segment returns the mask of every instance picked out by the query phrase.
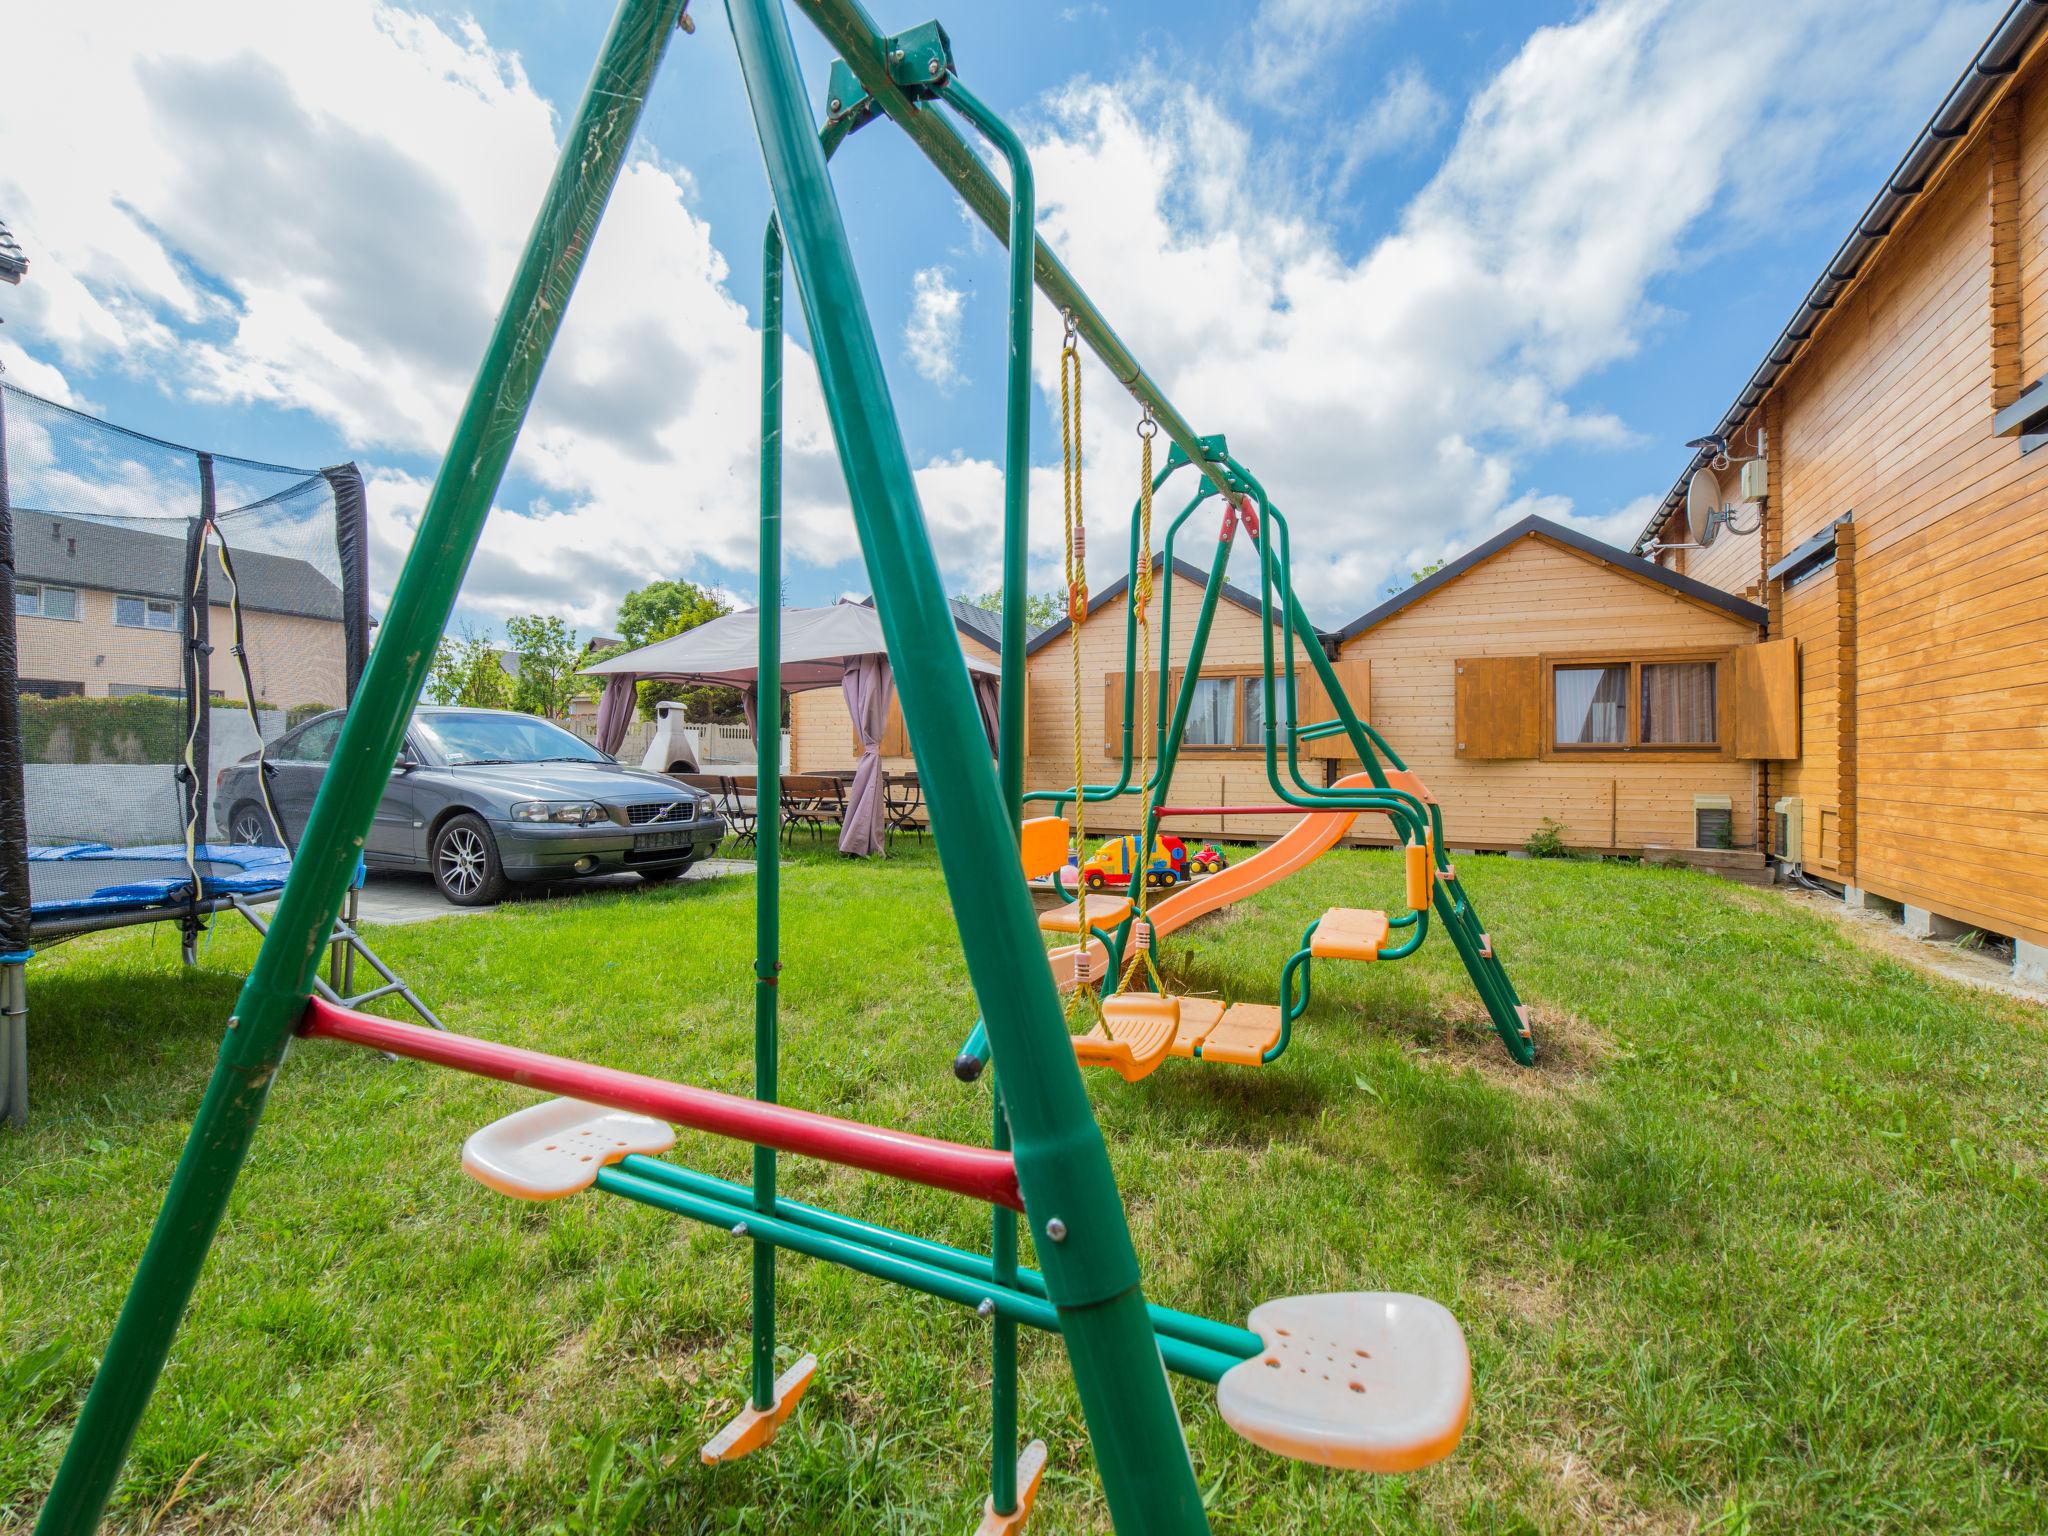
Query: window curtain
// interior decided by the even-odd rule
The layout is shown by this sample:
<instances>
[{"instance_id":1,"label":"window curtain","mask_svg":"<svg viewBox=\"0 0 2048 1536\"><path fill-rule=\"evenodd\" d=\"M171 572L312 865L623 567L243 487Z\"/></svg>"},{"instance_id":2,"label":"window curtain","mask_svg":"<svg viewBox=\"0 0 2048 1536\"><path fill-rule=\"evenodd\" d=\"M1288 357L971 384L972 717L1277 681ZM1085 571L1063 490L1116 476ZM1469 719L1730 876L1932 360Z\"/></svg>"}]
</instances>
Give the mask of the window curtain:
<instances>
[{"instance_id":1,"label":"window curtain","mask_svg":"<svg viewBox=\"0 0 2048 1536\"><path fill-rule=\"evenodd\" d=\"M1717 716L1716 665L1712 662L1645 664L1641 670L1641 739L1645 744L1710 745L1717 741Z\"/></svg>"},{"instance_id":2,"label":"window curtain","mask_svg":"<svg viewBox=\"0 0 2048 1536\"><path fill-rule=\"evenodd\" d=\"M1236 679L1198 679L1195 686L1184 740L1188 745L1221 746L1234 745Z\"/></svg>"},{"instance_id":3,"label":"window curtain","mask_svg":"<svg viewBox=\"0 0 2048 1536\"><path fill-rule=\"evenodd\" d=\"M1244 713L1245 723L1243 741L1245 745L1263 748L1264 741L1265 716L1264 681L1262 675L1252 675L1243 679ZM1274 700L1277 713L1276 727L1283 728L1288 724L1286 682L1284 677L1276 676L1274 680ZM1276 736L1281 752L1285 750L1284 740Z\"/></svg>"},{"instance_id":4,"label":"window curtain","mask_svg":"<svg viewBox=\"0 0 2048 1536\"><path fill-rule=\"evenodd\" d=\"M1559 667L1554 671L1556 739L1559 745L1602 744L1622 745L1626 742L1626 701L1628 669L1624 667Z\"/></svg>"}]
</instances>

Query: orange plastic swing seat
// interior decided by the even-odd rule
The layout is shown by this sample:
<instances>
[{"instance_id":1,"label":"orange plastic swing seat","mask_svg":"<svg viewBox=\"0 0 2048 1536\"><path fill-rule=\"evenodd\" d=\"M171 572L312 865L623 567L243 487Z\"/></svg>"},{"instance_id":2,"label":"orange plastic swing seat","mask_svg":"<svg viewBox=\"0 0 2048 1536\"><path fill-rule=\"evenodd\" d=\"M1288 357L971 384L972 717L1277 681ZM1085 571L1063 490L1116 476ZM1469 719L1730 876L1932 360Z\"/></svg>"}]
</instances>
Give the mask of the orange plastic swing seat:
<instances>
[{"instance_id":1,"label":"orange plastic swing seat","mask_svg":"<svg viewBox=\"0 0 2048 1536\"><path fill-rule=\"evenodd\" d=\"M1090 895L1086 903L1088 925L1094 929L1113 929L1130 915L1132 904L1127 896ZM1051 908L1039 914L1038 923L1041 932L1078 934L1081 917L1081 903L1073 902Z\"/></svg>"},{"instance_id":2,"label":"orange plastic swing seat","mask_svg":"<svg viewBox=\"0 0 2048 1536\"><path fill-rule=\"evenodd\" d=\"M1072 1038L1076 1057L1084 1065L1105 1066L1117 1072L1126 1082L1135 1082L1150 1074L1169 1054L1179 1027L1181 1000L1173 996L1148 993L1118 993L1102 1003L1103 1021L1087 1034Z\"/></svg>"}]
</instances>

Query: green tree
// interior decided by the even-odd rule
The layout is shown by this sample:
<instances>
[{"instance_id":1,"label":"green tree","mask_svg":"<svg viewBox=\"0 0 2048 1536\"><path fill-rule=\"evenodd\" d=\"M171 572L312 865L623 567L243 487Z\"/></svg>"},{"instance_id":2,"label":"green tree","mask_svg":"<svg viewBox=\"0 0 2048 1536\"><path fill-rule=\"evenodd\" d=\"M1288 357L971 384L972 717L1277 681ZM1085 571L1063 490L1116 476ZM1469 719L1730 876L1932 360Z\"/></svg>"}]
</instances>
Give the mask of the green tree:
<instances>
[{"instance_id":1,"label":"green tree","mask_svg":"<svg viewBox=\"0 0 2048 1536\"><path fill-rule=\"evenodd\" d=\"M1026 623L1032 632L1048 627L1061 617L1063 605L1062 595L1053 592L1027 594ZM1003 592L999 589L977 595L959 594L956 600L999 614L1003 611Z\"/></svg>"},{"instance_id":2,"label":"green tree","mask_svg":"<svg viewBox=\"0 0 2048 1536\"><path fill-rule=\"evenodd\" d=\"M1410 571L1407 582L1398 581L1390 582L1385 590L1385 595L1389 597L1399 596L1410 587L1421 582L1441 569L1445 563L1441 558L1427 564L1418 570Z\"/></svg>"},{"instance_id":3,"label":"green tree","mask_svg":"<svg viewBox=\"0 0 2048 1536\"><path fill-rule=\"evenodd\" d=\"M507 709L512 703L511 679L505 672L496 647L488 633L466 624L458 637L442 637L424 693L430 703Z\"/></svg>"},{"instance_id":4,"label":"green tree","mask_svg":"<svg viewBox=\"0 0 2048 1536\"><path fill-rule=\"evenodd\" d=\"M719 597L690 581L666 578L627 593L620 602L617 631L628 648L634 648L679 634L732 610Z\"/></svg>"},{"instance_id":5,"label":"green tree","mask_svg":"<svg viewBox=\"0 0 2048 1536\"><path fill-rule=\"evenodd\" d=\"M505 625L507 639L520 664L512 692L513 708L555 719L565 714L570 699L588 691L586 680L579 677L576 669L579 658L576 632L557 616L536 614L509 618Z\"/></svg>"},{"instance_id":6,"label":"green tree","mask_svg":"<svg viewBox=\"0 0 2048 1536\"><path fill-rule=\"evenodd\" d=\"M663 579L627 593L621 600L617 625L622 644L593 652L590 661L598 661L678 635L731 611L730 605L708 590L684 579ZM683 699L689 719L734 724L745 718L740 693L732 688L690 687L675 683L643 681L636 691L640 718L652 719L657 703Z\"/></svg>"}]
</instances>

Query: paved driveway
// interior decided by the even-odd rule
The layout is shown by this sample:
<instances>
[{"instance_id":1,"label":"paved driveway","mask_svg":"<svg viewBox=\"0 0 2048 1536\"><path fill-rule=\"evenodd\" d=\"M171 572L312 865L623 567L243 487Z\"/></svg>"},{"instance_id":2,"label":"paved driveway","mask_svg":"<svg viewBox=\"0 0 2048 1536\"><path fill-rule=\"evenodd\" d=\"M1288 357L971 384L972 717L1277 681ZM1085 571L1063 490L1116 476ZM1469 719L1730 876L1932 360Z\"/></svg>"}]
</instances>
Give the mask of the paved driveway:
<instances>
[{"instance_id":1,"label":"paved driveway","mask_svg":"<svg viewBox=\"0 0 2048 1536\"><path fill-rule=\"evenodd\" d=\"M443 918L481 916L499 909L491 907L461 908L446 901L428 874L371 872L359 899L358 920L365 924L404 924ZM598 890L634 889L646 885L636 874L624 873L555 884L513 884L504 906L589 893ZM710 859L698 863L685 874L684 880L699 880L752 871L752 862Z\"/></svg>"}]
</instances>

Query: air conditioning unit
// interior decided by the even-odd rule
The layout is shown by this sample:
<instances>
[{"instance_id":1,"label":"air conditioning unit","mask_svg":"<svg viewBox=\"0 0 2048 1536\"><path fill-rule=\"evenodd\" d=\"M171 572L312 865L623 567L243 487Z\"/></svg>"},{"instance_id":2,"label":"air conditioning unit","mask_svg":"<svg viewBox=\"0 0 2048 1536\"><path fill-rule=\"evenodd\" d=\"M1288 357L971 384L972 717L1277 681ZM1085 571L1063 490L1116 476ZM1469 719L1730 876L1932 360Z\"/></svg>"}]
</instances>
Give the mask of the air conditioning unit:
<instances>
[{"instance_id":1,"label":"air conditioning unit","mask_svg":"<svg viewBox=\"0 0 2048 1536\"><path fill-rule=\"evenodd\" d=\"M1694 847L1700 849L1729 849L1734 847L1732 801L1727 795L1694 795L1693 804L1695 824Z\"/></svg>"},{"instance_id":2,"label":"air conditioning unit","mask_svg":"<svg viewBox=\"0 0 2048 1536\"><path fill-rule=\"evenodd\" d=\"M1802 861L1803 837L1803 801L1801 797L1783 797L1775 802L1773 810L1772 856L1783 862L1796 864Z\"/></svg>"}]
</instances>

